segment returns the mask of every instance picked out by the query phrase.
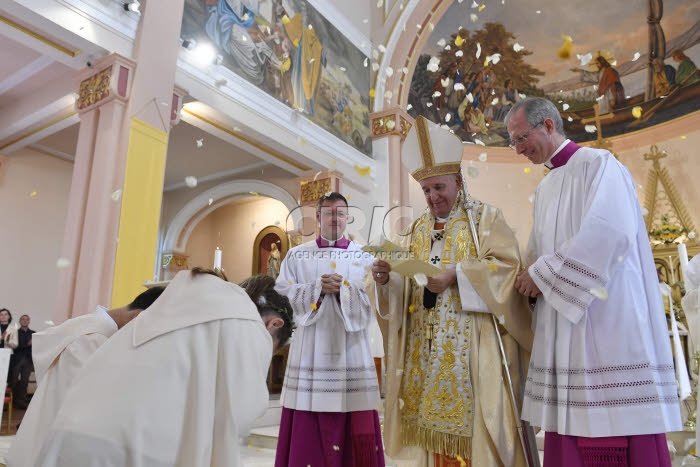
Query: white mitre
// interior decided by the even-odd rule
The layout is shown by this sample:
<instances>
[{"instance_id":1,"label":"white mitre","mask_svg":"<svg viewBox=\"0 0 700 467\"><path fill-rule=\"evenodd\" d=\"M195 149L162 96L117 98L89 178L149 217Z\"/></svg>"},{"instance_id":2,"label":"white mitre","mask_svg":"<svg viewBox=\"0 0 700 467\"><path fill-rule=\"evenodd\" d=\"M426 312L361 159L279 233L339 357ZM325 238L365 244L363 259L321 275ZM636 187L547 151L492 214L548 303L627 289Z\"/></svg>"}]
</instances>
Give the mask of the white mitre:
<instances>
[{"instance_id":1,"label":"white mitre","mask_svg":"<svg viewBox=\"0 0 700 467\"><path fill-rule=\"evenodd\" d=\"M419 182L428 178L441 175L456 174L460 173L463 150L463 145L460 138L448 130L437 125L423 116L418 116L415 121L405 140L402 150L402 160L415 180Z\"/></svg>"}]
</instances>

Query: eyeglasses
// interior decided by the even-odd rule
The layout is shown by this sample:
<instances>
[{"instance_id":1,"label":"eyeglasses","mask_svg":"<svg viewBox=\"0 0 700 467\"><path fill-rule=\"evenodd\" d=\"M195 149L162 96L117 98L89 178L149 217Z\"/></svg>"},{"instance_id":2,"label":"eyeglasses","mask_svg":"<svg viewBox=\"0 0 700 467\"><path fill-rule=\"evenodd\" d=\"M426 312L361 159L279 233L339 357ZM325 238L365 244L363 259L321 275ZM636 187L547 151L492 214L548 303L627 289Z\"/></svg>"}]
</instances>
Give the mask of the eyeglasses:
<instances>
[{"instance_id":1,"label":"eyeglasses","mask_svg":"<svg viewBox=\"0 0 700 467\"><path fill-rule=\"evenodd\" d=\"M523 144L526 142L529 136L533 131L544 123L544 121L541 121L526 132L522 135L515 138L511 140L508 146L512 149L516 149L516 146Z\"/></svg>"}]
</instances>

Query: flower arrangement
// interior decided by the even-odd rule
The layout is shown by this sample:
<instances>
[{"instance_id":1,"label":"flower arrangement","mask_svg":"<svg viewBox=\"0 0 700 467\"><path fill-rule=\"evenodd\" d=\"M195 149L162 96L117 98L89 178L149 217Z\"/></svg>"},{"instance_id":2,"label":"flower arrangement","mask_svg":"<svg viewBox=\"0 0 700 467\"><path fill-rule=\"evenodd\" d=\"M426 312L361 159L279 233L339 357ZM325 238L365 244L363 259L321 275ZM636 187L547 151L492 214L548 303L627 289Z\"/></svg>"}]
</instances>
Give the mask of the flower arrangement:
<instances>
[{"instance_id":1,"label":"flower arrangement","mask_svg":"<svg viewBox=\"0 0 700 467\"><path fill-rule=\"evenodd\" d=\"M664 214L661 219L661 226L648 232L656 244L671 244L684 234L685 232L683 228L677 225L671 224L669 218L668 214Z\"/></svg>"}]
</instances>

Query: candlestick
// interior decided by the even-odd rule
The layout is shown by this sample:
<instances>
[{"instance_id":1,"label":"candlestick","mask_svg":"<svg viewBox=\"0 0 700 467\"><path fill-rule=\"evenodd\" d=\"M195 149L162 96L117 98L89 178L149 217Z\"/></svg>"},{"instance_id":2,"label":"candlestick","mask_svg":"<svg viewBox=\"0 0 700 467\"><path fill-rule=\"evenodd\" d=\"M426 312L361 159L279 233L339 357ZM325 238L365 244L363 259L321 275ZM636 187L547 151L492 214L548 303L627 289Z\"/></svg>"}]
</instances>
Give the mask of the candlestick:
<instances>
[{"instance_id":1,"label":"candlestick","mask_svg":"<svg viewBox=\"0 0 700 467\"><path fill-rule=\"evenodd\" d=\"M222 251L218 246L215 251L214 260L214 267L215 271L216 269L221 270L222 268Z\"/></svg>"},{"instance_id":2,"label":"candlestick","mask_svg":"<svg viewBox=\"0 0 700 467\"><path fill-rule=\"evenodd\" d=\"M689 260L688 257L687 248L685 243L678 243L678 251L680 263L680 270L685 278L685 271L688 265Z\"/></svg>"},{"instance_id":3,"label":"candlestick","mask_svg":"<svg viewBox=\"0 0 700 467\"><path fill-rule=\"evenodd\" d=\"M671 277L671 284L668 285L673 286L675 283L676 282L675 277L675 272L674 272L672 256L669 256L669 266Z\"/></svg>"}]
</instances>

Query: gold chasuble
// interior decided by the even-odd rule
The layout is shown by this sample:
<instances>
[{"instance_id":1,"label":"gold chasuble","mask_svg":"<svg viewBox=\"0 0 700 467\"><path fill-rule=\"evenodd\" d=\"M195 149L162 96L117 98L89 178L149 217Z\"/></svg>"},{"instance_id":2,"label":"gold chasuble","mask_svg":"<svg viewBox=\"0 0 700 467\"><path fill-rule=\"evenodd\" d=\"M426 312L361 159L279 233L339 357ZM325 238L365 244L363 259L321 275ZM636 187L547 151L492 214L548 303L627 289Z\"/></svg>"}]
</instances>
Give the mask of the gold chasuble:
<instances>
[{"instance_id":1,"label":"gold chasuble","mask_svg":"<svg viewBox=\"0 0 700 467\"><path fill-rule=\"evenodd\" d=\"M304 95L307 100L314 98L320 82L322 64L321 61L322 45L314 29L309 28L305 28L302 33L301 37L302 55L302 63L297 65L302 66L302 78Z\"/></svg>"},{"instance_id":2,"label":"gold chasuble","mask_svg":"<svg viewBox=\"0 0 700 467\"><path fill-rule=\"evenodd\" d=\"M388 284L378 286L373 280L369 286L375 288L377 312L386 321L387 365L384 434L386 452L395 459L411 455L405 446L417 446L435 455L435 465L452 466L459 457L478 467L526 465L517 430L518 421L511 406L510 395L502 374L501 356L496 331L501 335L520 413L522 388L532 345L531 313L524 298L515 291L514 284L521 267L518 242L499 209L470 198L461 189L443 226L429 210L420 216L397 241L417 259L430 263L444 270L456 268L458 281L437 295L435 306L429 310L423 306L424 288L413 279L391 271ZM463 146L458 137L419 116L404 143L401 158L417 182L439 175L459 174ZM471 212L478 241L474 240L467 208ZM460 290L467 279L474 291ZM473 291L483 303L476 305ZM500 322L496 330L491 314Z\"/></svg>"}]
</instances>

